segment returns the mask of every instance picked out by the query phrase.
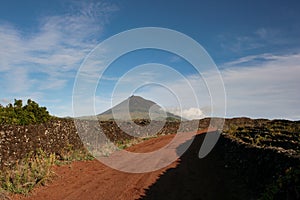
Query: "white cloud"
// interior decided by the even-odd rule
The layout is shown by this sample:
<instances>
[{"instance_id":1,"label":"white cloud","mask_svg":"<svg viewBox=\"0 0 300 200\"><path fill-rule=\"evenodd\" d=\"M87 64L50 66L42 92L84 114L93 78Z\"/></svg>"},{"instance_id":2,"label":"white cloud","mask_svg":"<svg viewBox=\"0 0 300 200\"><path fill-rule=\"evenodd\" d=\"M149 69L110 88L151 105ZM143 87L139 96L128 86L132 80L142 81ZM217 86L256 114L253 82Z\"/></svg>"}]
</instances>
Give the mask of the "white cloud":
<instances>
[{"instance_id":1,"label":"white cloud","mask_svg":"<svg viewBox=\"0 0 300 200\"><path fill-rule=\"evenodd\" d=\"M50 76L64 76L63 72L68 72L72 70L77 69L79 64L87 53L97 44L96 40L102 32L105 23L101 21L101 17L105 18L104 22L107 21L107 16L111 13L106 13L106 11L113 11L109 4L100 4L107 6L105 7L95 6L97 7L92 9L99 9L91 11L92 6L86 3L81 6L80 12L58 16L51 16L41 19L39 31L33 34L26 34L10 25L6 24L0 24L0 40L1 44L0 48L1 64L0 71L13 71L18 64L19 67L28 68L28 73L32 72L41 71L46 73Z\"/></svg>"},{"instance_id":2,"label":"white cloud","mask_svg":"<svg viewBox=\"0 0 300 200\"><path fill-rule=\"evenodd\" d=\"M277 55L267 54L263 54L245 57L229 63L225 63L221 73L225 85L227 100L227 117L242 116L272 118L278 118L299 119L300 107L298 106L300 102L300 88L299 90L300 81L299 77L300 73L300 54ZM163 74L169 74L163 78L161 73L156 76L147 77L139 76L139 72L127 78L133 81L122 82L122 94L118 94L118 101L122 100L120 97L126 98L132 94L132 90L129 89L128 83L132 85L146 83L147 81L152 82L163 83L164 87L160 87L154 84L136 92L135 94L153 100L165 108L171 107L175 109L173 112L178 113L176 109L181 108L186 116L190 118L203 114L210 116L212 107L214 116L223 116L222 110L223 102L217 98L214 101L214 106L211 105L211 99L209 90L222 94L222 88L214 86L214 81L219 79L218 74L212 74L206 71L206 81L211 84L207 86L200 76L194 75L186 76L186 79L166 73ZM193 94L197 94L198 106L195 102ZM188 80L193 90L191 90L186 82ZM198 108L198 110L193 109Z\"/></svg>"},{"instance_id":3,"label":"white cloud","mask_svg":"<svg viewBox=\"0 0 300 200\"><path fill-rule=\"evenodd\" d=\"M18 98L36 93L48 93L48 90L60 90L65 88L69 81L73 79L80 64L84 58L89 52L98 42L104 27L108 23L111 13L117 10L117 7L109 3L103 1L99 2L75 2L68 13L61 15L44 17L38 20L40 24L36 32L25 32L8 23L0 23L0 71L1 97L6 98L11 96Z\"/></svg>"},{"instance_id":4,"label":"white cloud","mask_svg":"<svg viewBox=\"0 0 300 200\"><path fill-rule=\"evenodd\" d=\"M228 104L228 113L230 116L239 115L246 115L254 117L285 118L296 119L300 112L298 105L300 101L300 93L299 89L300 81L299 77L300 73L300 54L276 56L265 54L263 55L252 56L252 60L259 58L264 58L265 62L260 62L260 63L244 65L240 68L238 62L233 64L232 66L222 71L222 74L226 88ZM231 65L225 64L227 67Z\"/></svg>"},{"instance_id":5,"label":"white cloud","mask_svg":"<svg viewBox=\"0 0 300 200\"><path fill-rule=\"evenodd\" d=\"M200 119L205 117L205 115L201 109L197 108L195 108L191 107L191 108L181 110L180 108L168 108L165 110L176 115L183 117L183 118L191 120L192 119Z\"/></svg>"}]
</instances>

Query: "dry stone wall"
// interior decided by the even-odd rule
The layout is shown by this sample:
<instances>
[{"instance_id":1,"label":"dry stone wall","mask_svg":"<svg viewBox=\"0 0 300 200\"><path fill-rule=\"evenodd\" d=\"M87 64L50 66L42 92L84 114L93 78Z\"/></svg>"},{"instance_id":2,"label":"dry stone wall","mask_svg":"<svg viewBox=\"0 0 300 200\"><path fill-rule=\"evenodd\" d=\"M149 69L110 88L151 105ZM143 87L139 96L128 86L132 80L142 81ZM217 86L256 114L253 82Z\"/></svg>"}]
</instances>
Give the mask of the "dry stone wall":
<instances>
[{"instance_id":1,"label":"dry stone wall","mask_svg":"<svg viewBox=\"0 0 300 200\"><path fill-rule=\"evenodd\" d=\"M67 148L71 144L78 148L82 148L82 144L77 134L74 124L71 120L55 120L44 124L34 125L19 126L13 125L0 125L0 163L1 167L8 166L18 160L23 158L29 153L38 149L41 149L47 153L56 153L59 155L63 149Z\"/></svg>"},{"instance_id":2,"label":"dry stone wall","mask_svg":"<svg viewBox=\"0 0 300 200\"><path fill-rule=\"evenodd\" d=\"M96 123L101 126L101 129L109 140L115 142L120 142L135 138L131 135L139 136L139 129L133 129L131 134L129 135L120 129L115 121L106 121L98 122L85 120L81 120L77 125L81 126L81 129L87 132L80 134L81 138L79 137L73 119L56 119L47 123L36 125L17 126L13 125L0 125L0 168L7 166L22 158L27 154L40 148L47 153L55 153L59 155L63 153L65 149L84 149L82 141L93 141L95 136L99 133L99 126L93 126L96 128L87 128L92 127L90 123ZM167 122L158 133L158 135L172 134L178 132L185 132L193 130L196 125L201 129L208 127L210 123L210 119L206 118L199 121L190 121L181 123L177 122ZM253 120L245 118L244 118L226 120L224 127L225 133L232 125L241 126L247 124L262 124L269 120ZM244 152L245 150L244 142L225 134L220 139L226 141L221 144L230 150L233 141L241 146L236 147ZM146 120L136 120L134 124L138 124L142 129L147 129L146 133L153 131L147 126L150 122ZM289 156L288 152L277 148L265 152L275 152ZM123 126L134 126L128 122L127 122L118 122ZM106 142L100 138L101 142ZM220 119L215 119L215 121L222 120ZM273 153L267 153L272 155L274 157ZM154 122L154 129L156 128Z\"/></svg>"},{"instance_id":3,"label":"dry stone wall","mask_svg":"<svg viewBox=\"0 0 300 200\"><path fill-rule=\"evenodd\" d=\"M25 157L29 153L41 149L47 154L54 153L59 156L67 149L83 149L84 147L82 141L95 141L95 137L99 134L100 125L103 132L110 141L117 142L133 139L133 135L139 136L138 130L133 130L130 135L127 134L119 128L116 122L112 121L108 121L98 122L86 120L81 120L76 124L80 129L86 132L81 133L79 137L75 124L72 119L56 119L43 124L35 125L15 126L17 125L0 125L0 168L6 167ZM158 135L175 133L178 131L179 123L175 122L167 122L158 133ZM142 128L147 128L148 121L144 120L138 120L134 122ZM186 131L190 130L190 125L187 123L182 126L181 131ZM132 124L125 122L120 122L122 126L132 126ZM101 144L107 142L100 138L99 139ZM97 123L97 126L92 124ZM151 131L148 127L149 131Z\"/></svg>"}]
</instances>

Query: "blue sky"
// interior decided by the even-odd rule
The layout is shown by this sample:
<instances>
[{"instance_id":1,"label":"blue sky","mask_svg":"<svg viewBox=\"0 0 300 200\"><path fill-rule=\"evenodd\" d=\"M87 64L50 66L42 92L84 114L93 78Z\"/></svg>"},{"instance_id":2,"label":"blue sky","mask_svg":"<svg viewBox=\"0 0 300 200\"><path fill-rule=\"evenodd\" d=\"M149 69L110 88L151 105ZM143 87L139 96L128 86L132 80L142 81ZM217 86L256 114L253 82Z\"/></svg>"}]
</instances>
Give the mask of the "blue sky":
<instances>
[{"instance_id":1,"label":"blue sky","mask_svg":"<svg viewBox=\"0 0 300 200\"><path fill-rule=\"evenodd\" d=\"M172 29L183 33L194 39L204 47L219 68L224 82L227 96L227 117L242 116L252 117L300 119L300 88L300 37L300 5L299 1L221 1L143 1L139 0L121 1L73 1L69 0L37 1L31 0L25 1L9 0L2 0L0 8L0 104L5 105L15 98L32 99L47 107L52 114L59 116L72 116L72 95L75 78L78 70L85 57L102 41L118 33L129 29L143 27L160 27ZM116 83L126 72L138 65L149 63L160 63L170 66L186 77L201 99L197 110L188 98L182 100L182 108L185 115L191 118L198 115L209 115L210 106L209 95L203 83L199 83L199 79L193 67L184 60L171 53L148 49L130 53L122 57L112 64L105 74L106 79L101 81L95 93L97 112L102 112L111 106L111 94ZM155 85L138 88L135 93L156 101L167 109L177 113L178 103L172 94L165 89ZM166 76L164 80L182 96L186 97L190 95L181 80ZM120 101L127 94L126 85L122 85L124 94L114 98L116 103ZM131 73L131 80L139 78L141 72ZM163 79L159 76L151 76L153 81ZM148 74L152 74L156 71L147 68Z\"/></svg>"}]
</instances>

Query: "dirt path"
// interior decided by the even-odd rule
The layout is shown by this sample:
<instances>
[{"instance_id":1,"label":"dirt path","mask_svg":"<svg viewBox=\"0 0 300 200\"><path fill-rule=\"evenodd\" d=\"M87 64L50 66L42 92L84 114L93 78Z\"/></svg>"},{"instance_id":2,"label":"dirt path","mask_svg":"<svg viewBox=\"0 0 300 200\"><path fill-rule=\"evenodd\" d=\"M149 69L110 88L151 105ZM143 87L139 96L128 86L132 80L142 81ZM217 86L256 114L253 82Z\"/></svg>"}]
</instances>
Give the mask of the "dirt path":
<instances>
[{"instance_id":1,"label":"dirt path","mask_svg":"<svg viewBox=\"0 0 300 200\"><path fill-rule=\"evenodd\" d=\"M222 186L225 183L215 175L215 168L224 168L223 163L211 161L204 165L202 163L202 169L193 169L191 166L199 167L198 164L189 163L189 161L185 161L186 165L181 164L181 158L166 167L154 172L136 174L121 172L108 167L96 160L83 162L75 162L66 166L55 166L54 170L57 176L53 181L46 186L38 187L31 193L29 197L17 196L11 198L17 200L79 200L83 199L94 200L98 199L105 200L124 199L124 200L144 198L147 199L156 199L164 195L167 199L201 199L196 191L206 191L202 195L204 199L214 199L218 195L215 190L219 190L222 199L226 199L226 194L222 193L224 189L225 192L228 188ZM127 149L133 152L147 152L155 150L163 146L173 139L174 135L169 135L149 140ZM185 155L186 159L195 160L199 160L194 153L200 149L201 141L193 142L194 149L189 150ZM202 170L201 179L207 181L201 185L196 185L202 182L193 179L199 178L196 170ZM173 196L165 196L164 191L173 191L172 188L181 192L175 191ZM185 191L180 191L181 184L185 184ZM222 170L218 170L217 174L222 176ZM163 186L159 186L160 179L162 179ZM204 131L197 133L202 136ZM170 176L169 170L173 170ZM217 189L221 185L223 189ZM192 152L193 157L189 156ZM179 171L175 171L178 167Z\"/></svg>"}]
</instances>

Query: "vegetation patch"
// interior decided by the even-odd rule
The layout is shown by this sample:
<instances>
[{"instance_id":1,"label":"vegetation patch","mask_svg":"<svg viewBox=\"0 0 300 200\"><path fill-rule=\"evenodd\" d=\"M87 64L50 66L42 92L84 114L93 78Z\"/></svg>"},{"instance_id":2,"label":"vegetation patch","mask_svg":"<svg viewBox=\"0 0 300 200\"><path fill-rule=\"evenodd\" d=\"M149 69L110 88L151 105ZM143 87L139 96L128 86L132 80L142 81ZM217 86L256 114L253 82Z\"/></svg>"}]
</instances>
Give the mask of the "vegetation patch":
<instances>
[{"instance_id":1,"label":"vegetation patch","mask_svg":"<svg viewBox=\"0 0 300 200\"><path fill-rule=\"evenodd\" d=\"M13 165L0 171L0 200L1 200L1 196L7 198L7 193L22 194L28 194L35 186L40 185L45 185L49 181L55 176L54 172L52 170L52 165L64 165L74 161L92 160L95 158L85 150L74 150L70 147L65 149L63 153L59 156L54 153L47 155L43 150L39 149L35 152L31 152L24 158L18 161Z\"/></svg>"},{"instance_id":2,"label":"vegetation patch","mask_svg":"<svg viewBox=\"0 0 300 200\"><path fill-rule=\"evenodd\" d=\"M23 104L22 100L17 100L15 99L13 104L10 103L6 106L5 107L0 104L0 124L9 124L22 125L35 124L44 123L48 121L53 118L48 112L46 107L41 107L35 102L30 99L27 100L27 105L22 106L24 105Z\"/></svg>"},{"instance_id":3,"label":"vegetation patch","mask_svg":"<svg viewBox=\"0 0 300 200\"><path fill-rule=\"evenodd\" d=\"M129 139L121 141L116 142L117 147L120 149L124 149L128 148L132 146L140 143L147 140L159 137L158 135L153 135L155 136L150 136L146 137L138 138Z\"/></svg>"},{"instance_id":4,"label":"vegetation patch","mask_svg":"<svg viewBox=\"0 0 300 200\"><path fill-rule=\"evenodd\" d=\"M300 121L276 120L269 120L259 119L257 120L251 120L248 123L246 119L244 124L236 124L229 120L226 120L227 128L224 129L224 133L228 135L233 138L254 146L261 148L271 148L279 150L277 151L285 152L292 155L300 155Z\"/></svg>"},{"instance_id":5,"label":"vegetation patch","mask_svg":"<svg viewBox=\"0 0 300 200\"><path fill-rule=\"evenodd\" d=\"M56 156L55 164L58 165L63 165L68 164L74 161L81 161L90 160L94 160L94 156L90 154L87 150L83 148L79 149L76 149L72 144L68 144L61 152L59 156Z\"/></svg>"},{"instance_id":6,"label":"vegetation patch","mask_svg":"<svg viewBox=\"0 0 300 200\"><path fill-rule=\"evenodd\" d=\"M0 183L2 189L11 193L26 194L32 190L36 185L43 185L50 179L53 174L51 170L51 166L55 165L56 157L54 153L48 156L41 150L39 150L38 153L33 154L33 153L28 154L27 157L19 161L14 165L7 169L2 170L0 174Z\"/></svg>"}]
</instances>

